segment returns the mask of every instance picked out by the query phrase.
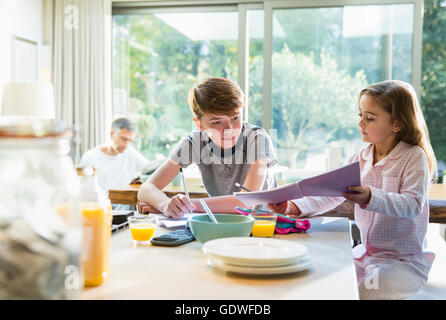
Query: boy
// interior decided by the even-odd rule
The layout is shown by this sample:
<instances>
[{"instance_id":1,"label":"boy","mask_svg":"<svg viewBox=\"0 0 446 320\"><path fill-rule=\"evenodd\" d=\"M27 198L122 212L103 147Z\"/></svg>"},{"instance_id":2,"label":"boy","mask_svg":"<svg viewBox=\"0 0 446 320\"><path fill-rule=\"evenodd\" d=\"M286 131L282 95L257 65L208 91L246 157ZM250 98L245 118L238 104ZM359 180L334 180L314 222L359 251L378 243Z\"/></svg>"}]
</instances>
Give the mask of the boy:
<instances>
[{"instance_id":1,"label":"boy","mask_svg":"<svg viewBox=\"0 0 446 320\"><path fill-rule=\"evenodd\" d=\"M198 129L187 136L178 144L166 162L154 172L147 182L142 185L138 193L139 211L143 213L156 209L173 218L177 218L188 212L205 212L198 199L189 199L181 194L175 196L169 199L161 190L178 174L179 170L193 163L197 164L202 176L204 185L210 197L206 202L213 212L235 213L235 206L244 205L231 194L241 190L234 185L238 183L253 191L275 187L275 181L268 169L277 164L277 158L269 136L264 129L241 120L241 109L244 104L244 95L239 86L230 80L222 78L208 78L189 91L189 105L193 115L193 119Z\"/></svg>"}]
</instances>

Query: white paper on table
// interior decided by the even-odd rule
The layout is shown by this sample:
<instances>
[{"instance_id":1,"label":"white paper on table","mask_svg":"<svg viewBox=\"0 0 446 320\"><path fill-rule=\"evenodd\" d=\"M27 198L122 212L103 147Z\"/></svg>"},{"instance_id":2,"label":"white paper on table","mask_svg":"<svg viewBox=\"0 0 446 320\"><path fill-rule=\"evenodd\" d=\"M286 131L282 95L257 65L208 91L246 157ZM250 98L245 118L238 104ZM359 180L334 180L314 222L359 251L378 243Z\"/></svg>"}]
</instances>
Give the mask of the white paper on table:
<instances>
[{"instance_id":1,"label":"white paper on table","mask_svg":"<svg viewBox=\"0 0 446 320\"><path fill-rule=\"evenodd\" d=\"M188 219L198 215L204 215L201 213L186 213L181 217L177 219L171 218L165 216L161 217L158 218L158 222L160 226L163 226L167 228L176 228L181 227L186 225Z\"/></svg>"},{"instance_id":2,"label":"white paper on table","mask_svg":"<svg viewBox=\"0 0 446 320\"><path fill-rule=\"evenodd\" d=\"M175 228L182 227L186 226L187 220L171 221L165 220L161 220L160 222L159 220L159 225L162 226L163 226L169 229L171 228Z\"/></svg>"}]
</instances>

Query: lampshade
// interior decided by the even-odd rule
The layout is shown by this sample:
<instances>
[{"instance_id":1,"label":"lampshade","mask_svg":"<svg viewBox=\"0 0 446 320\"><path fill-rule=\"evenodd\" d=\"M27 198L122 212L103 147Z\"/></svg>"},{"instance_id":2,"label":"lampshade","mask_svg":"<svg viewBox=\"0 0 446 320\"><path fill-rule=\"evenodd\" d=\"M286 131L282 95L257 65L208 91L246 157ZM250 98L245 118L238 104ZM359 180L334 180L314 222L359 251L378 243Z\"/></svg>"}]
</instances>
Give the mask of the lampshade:
<instances>
[{"instance_id":1,"label":"lampshade","mask_svg":"<svg viewBox=\"0 0 446 320\"><path fill-rule=\"evenodd\" d=\"M21 83L18 82L14 83L7 83L4 85L3 92L2 106L0 115L5 116L21 116L29 118L51 119L55 119L55 109L53 88L52 83L38 82Z\"/></svg>"}]
</instances>

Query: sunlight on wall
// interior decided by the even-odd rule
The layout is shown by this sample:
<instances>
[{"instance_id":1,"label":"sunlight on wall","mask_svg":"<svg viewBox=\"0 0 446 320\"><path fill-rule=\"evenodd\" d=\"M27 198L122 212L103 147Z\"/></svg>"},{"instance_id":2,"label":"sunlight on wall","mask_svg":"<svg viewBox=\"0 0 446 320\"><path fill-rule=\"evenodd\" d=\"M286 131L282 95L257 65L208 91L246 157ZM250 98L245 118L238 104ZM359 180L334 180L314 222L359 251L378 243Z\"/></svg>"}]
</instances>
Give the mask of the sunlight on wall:
<instances>
[{"instance_id":1,"label":"sunlight on wall","mask_svg":"<svg viewBox=\"0 0 446 320\"><path fill-rule=\"evenodd\" d=\"M0 42L1 46L0 55L0 70L3 70L0 73L0 109L1 107L1 101L3 89L3 83L10 80L11 72L10 66L11 46L12 20L12 15L10 14L13 10L15 4L14 0L7 0L5 1L0 1Z\"/></svg>"}]
</instances>

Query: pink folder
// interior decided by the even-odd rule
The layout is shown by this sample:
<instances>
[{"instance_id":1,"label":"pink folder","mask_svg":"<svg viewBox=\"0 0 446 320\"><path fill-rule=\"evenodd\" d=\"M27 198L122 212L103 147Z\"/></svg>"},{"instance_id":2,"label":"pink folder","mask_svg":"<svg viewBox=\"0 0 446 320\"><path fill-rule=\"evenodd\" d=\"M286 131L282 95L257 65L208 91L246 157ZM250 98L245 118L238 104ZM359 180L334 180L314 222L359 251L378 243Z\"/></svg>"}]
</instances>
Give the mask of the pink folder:
<instances>
[{"instance_id":1,"label":"pink folder","mask_svg":"<svg viewBox=\"0 0 446 320\"><path fill-rule=\"evenodd\" d=\"M359 161L351 164L323 174L302 180L298 182L288 184L274 189L254 192L237 192L233 194L245 205L249 207L260 204L276 203L308 196L337 197L342 197L344 192L348 192L347 188L350 186L361 186Z\"/></svg>"}]
</instances>

